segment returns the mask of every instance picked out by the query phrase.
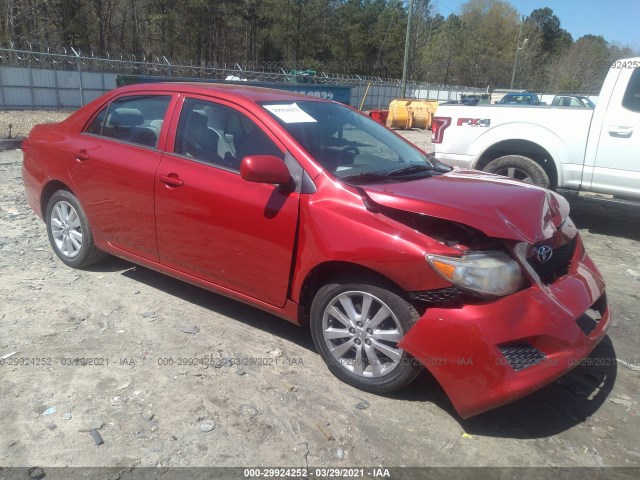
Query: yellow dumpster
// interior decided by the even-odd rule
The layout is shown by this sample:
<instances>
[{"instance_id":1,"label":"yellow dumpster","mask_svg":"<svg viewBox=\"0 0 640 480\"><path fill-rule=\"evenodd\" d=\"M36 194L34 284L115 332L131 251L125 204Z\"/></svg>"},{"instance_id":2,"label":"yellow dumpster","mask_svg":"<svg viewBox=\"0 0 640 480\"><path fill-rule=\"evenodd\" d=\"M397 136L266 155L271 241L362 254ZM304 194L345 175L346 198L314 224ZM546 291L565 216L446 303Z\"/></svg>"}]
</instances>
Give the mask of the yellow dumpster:
<instances>
[{"instance_id":1,"label":"yellow dumpster","mask_svg":"<svg viewBox=\"0 0 640 480\"><path fill-rule=\"evenodd\" d=\"M407 99L396 99L391 102L389 106L389 114L386 124L389 128L409 129L413 128L429 129L431 126L433 115L438 106L438 101Z\"/></svg>"}]
</instances>

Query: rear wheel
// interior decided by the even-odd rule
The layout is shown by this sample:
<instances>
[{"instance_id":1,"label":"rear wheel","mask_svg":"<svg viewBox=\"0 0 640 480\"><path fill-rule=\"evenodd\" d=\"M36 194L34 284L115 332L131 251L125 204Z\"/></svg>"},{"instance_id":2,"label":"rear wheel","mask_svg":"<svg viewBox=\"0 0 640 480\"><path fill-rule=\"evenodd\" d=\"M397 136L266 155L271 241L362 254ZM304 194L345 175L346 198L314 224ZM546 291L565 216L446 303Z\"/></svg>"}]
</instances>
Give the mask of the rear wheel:
<instances>
[{"instance_id":1,"label":"rear wheel","mask_svg":"<svg viewBox=\"0 0 640 480\"><path fill-rule=\"evenodd\" d=\"M369 392L380 393L397 391L412 382L422 369L419 363L403 350L396 345L415 323L419 316L415 308L394 292L381 287L358 283L343 284L333 283L323 286L317 293L311 306L311 330L315 345L330 371L341 380L355 387Z\"/></svg>"},{"instance_id":2,"label":"rear wheel","mask_svg":"<svg viewBox=\"0 0 640 480\"><path fill-rule=\"evenodd\" d=\"M95 246L92 233L86 216L80 204L75 196L66 190L59 190L53 194L47 205L45 219L49 240L55 253L66 265L76 268L85 267L99 262L107 255Z\"/></svg>"},{"instance_id":3,"label":"rear wheel","mask_svg":"<svg viewBox=\"0 0 640 480\"><path fill-rule=\"evenodd\" d=\"M519 180L525 183L533 184L545 188L550 188L550 183L549 176L541 165L527 157L519 155L509 155L497 158L490 162L483 170L492 173L505 176Z\"/></svg>"}]
</instances>

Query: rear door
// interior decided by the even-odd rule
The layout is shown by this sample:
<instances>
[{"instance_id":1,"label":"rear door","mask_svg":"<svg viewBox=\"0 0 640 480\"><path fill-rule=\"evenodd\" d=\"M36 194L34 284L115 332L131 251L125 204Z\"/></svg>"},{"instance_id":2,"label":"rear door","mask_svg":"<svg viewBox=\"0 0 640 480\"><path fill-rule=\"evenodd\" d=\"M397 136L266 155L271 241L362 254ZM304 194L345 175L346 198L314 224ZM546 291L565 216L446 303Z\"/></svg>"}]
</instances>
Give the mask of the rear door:
<instances>
[{"instance_id":1,"label":"rear door","mask_svg":"<svg viewBox=\"0 0 640 480\"><path fill-rule=\"evenodd\" d=\"M640 68L623 68L620 72L608 106L604 112L596 150L592 179L590 189L597 192L614 194L631 197L640 198ZM595 140L590 137L589 142Z\"/></svg>"},{"instance_id":2,"label":"rear door","mask_svg":"<svg viewBox=\"0 0 640 480\"><path fill-rule=\"evenodd\" d=\"M242 157L250 155L275 155L285 160L284 146L249 113L231 103L195 96L186 98L171 124L171 137L156 176L156 220L160 262L169 267L275 306L283 306L286 300L298 217L299 193L284 190L275 185L247 182L240 177L239 168Z\"/></svg>"},{"instance_id":3,"label":"rear door","mask_svg":"<svg viewBox=\"0 0 640 480\"><path fill-rule=\"evenodd\" d=\"M74 159L69 164L69 172L78 195L96 233L113 246L131 254L137 255L149 260L158 261L158 256L155 232L154 201L154 178L162 155L163 125L170 105L176 96L171 93L155 93L151 94L119 96L100 111L78 137L73 150Z\"/></svg>"}]
</instances>

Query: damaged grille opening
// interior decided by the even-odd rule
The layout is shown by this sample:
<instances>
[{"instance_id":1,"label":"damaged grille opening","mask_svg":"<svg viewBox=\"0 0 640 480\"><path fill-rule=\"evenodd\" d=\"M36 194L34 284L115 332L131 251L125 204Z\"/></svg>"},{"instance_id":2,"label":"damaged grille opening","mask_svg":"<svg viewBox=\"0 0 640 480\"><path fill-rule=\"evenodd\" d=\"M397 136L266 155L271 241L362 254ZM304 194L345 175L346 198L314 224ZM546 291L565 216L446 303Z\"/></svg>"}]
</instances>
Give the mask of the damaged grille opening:
<instances>
[{"instance_id":1,"label":"damaged grille opening","mask_svg":"<svg viewBox=\"0 0 640 480\"><path fill-rule=\"evenodd\" d=\"M603 294L585 313L577 318L576 322L578 326L586 336L590 335L597 326L602 317L607 305L606 294Z\"/></svg>"},{"instance_id":2,"label":"damaged grille opening","mask_svg":"<svg viewBox=\"0 0 640 480\"><path fill-rule=\"evenodd\" d=\"M500 351L509 365L516 371L521 371L538 363L545 358L545 354L531 345L525 342L516 342L499 346Z\"/></svg>"},{"instance_id":3,"label":"damaged grille opening","mask_svg":"<svg viewBox=\"0 0 640 480\"><path fill-rule=\"evenodd\" d=\"M553 249L551 257L547 261L543 262L539 261L535 255L528 257L527 261L538 275L543 283L548 284L552 283L561 276L566 275L569 271L570 265L575 249L575 238L564 245Z\"/></svg>"}]
</instances>

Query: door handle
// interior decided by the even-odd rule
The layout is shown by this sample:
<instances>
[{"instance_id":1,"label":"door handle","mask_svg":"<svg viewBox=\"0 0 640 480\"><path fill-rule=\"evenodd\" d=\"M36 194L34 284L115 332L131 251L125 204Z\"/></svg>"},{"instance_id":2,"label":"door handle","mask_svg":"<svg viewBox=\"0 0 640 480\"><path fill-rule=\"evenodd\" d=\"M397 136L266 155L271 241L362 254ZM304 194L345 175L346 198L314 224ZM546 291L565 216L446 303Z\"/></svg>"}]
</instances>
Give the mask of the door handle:
<instances>
[{"instance_id":1,"label":"door handle","mask_svg":"<svg viewBox=\"0 0 640 480\"><path fill-rule=\"evenodd\" d=\"M81 162L90 159L90 157L86 150L83 149L78 152L77 152L75 157L77 161Z\"/></svg>"},{"instance_id":2,"label":"door handle","mask_svg":"<svg viewBox=\"0 0 640 480\"><path fill-rule=\"evenodd\" d=\"M624 126L610 125L609 128L609 132L610 136L622 138L628 138L632 135L633 127L628 126Z\"/></svg>"},{"instance_id":3,"label":"door handle","mask_svg":"<svg viewBox=\"0 0 640 480\"><path fill-rule=\"evenodd\" d=\"M167 175L162 175L161 173L158 177L159 181L165 184L170 187L179 187L183 185L184 183L179 177L176 173L171 173Z\"/></svg>"}]
</instances>

